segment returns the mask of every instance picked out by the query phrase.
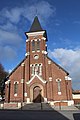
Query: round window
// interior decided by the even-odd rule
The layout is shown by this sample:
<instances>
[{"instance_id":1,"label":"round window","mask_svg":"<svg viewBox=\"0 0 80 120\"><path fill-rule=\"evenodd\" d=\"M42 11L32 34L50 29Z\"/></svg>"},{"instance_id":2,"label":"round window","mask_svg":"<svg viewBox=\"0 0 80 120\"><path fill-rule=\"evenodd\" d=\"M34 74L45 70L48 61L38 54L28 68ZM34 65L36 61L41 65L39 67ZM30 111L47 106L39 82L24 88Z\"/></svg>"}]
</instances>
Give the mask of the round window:
<instances>
[{"instance_id":1,"label":"round window","mask_svg":"<svg viewBox=\"0 0 80 120\"><path fill-rule=\"evenodd\" d=\"M38 59L40 57L38 55L34 55L34 59Z\"/></svg>"}]
</instances>

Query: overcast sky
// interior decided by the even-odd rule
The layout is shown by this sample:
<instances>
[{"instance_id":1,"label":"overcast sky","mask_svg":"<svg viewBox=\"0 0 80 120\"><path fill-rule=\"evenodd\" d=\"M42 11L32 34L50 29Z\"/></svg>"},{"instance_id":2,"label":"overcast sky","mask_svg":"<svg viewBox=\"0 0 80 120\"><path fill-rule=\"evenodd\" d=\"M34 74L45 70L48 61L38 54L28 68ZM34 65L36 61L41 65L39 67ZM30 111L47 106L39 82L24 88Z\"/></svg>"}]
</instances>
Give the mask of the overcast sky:
<instances>
[{"instance_id":1,"label":"overcast sky","mask_svg":"<svg viewBox=\"0 0 80 120\"><path fill-rule=\"evenodd\" d=\"M0 61L3 65L6 70L9 71L16 67L16 66L25 56L26 51L25 49L26 41L26 37L24 33L25 32L29 31L31 24L36 14L36 10L37 12L37 14L42 27L47 30L48 42L47 41L49 55L53 60L59 64L69 72L71 77L72 77L72 83L73 89L80 89L80 0L30 0L32 1L28 0L2 0L0 3Z\"/></svg>"}]
</instances>

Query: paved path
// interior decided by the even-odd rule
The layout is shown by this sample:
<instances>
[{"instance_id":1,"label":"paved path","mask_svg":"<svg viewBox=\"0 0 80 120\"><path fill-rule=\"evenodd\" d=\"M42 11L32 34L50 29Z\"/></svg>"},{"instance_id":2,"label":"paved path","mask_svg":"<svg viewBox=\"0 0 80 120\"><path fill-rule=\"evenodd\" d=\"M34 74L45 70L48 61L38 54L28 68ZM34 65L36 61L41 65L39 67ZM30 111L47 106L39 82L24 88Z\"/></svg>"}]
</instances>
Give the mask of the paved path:
<instances>
[{"instance_id":1,"label":"paved path","mask_svg":"<svg viewBox=\"0 0 80 120\"><path fill-rule=\"evenodd\" d=\"M59 113L60 113L66 117L70 120L80 120L80 109L79 111L71 110L66 110L68 111L62 110L64 111L59 111Z\"/></svg>"},{"instance_id":2,"label":"paved path","mask_svg":"<svg viewBox=\"0 0 80 120\"><path fill-rule=\"evenodd\" d=\"M54 111L56 110L50 111L35 111L37 110L33 111L28 111L24 110L26 111L16 110L0 110L0 120L80 120L80 111Z\"/></svg>"}]
</instances>

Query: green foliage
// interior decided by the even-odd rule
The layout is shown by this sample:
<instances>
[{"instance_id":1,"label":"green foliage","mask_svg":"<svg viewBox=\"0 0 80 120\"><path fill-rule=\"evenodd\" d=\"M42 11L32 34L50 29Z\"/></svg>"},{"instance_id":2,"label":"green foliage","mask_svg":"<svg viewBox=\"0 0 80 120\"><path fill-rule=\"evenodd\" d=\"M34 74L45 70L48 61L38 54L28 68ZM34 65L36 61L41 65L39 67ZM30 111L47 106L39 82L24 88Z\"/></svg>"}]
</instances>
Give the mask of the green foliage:
<instances>
[{"instance_id":1,"label":"green foliage","mask_svg":"<svg viewBox=\"0 0 80 120\"><path fill-rule=\"evenodd\" d=\"M4 68L0 62L0 93L3 87L4 80L8 74L9 73L5 71Z\"/></svg>"},{"instance_id":2,"label":"green foliage","mask_svg":"<svg viewBox=\"0 0 80 120\"><path fill-rule=\"evenodd\" d=\"M7 76L5 75L7 75L9 74L5 71L3 66L2 65L1 63L0 65L0 83L2 80L3 79Z\"/></svg>"}]
</instances>

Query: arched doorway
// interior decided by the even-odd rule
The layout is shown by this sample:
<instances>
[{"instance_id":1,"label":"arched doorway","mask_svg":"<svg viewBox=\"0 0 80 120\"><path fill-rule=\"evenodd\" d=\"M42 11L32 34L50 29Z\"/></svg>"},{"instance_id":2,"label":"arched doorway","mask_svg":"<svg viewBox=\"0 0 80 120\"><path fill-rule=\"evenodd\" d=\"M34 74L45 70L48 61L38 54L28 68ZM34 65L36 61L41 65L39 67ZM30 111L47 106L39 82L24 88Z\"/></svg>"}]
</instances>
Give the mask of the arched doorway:
<instances>
[{"instance_id":1,"label":"arched doorway","mask_svg":"<svg viewBox=\"0 0 80 120\"><path fill-rule=\"evenodd\" d=\"M33 89L33 102L38 103L40 103L42 100L42 96L41 92L42 92L41 88L39 86L35 86Z\"/></svg>"},{"instance_id":2,"label":"arched doorway","mask_svg":"<svg viewBox=\"0 0 80 120\"><path fill-rule=\"evenodd\" d=\"M30 100L31 102L36 102L37 103L37 101L39 101L39 102L44 102L44 89L43 86L40 84L39 83L34 83L33 85L31 85L31 87L30 87ZM35 100L36 96L38 96L38 93L40 93L41 94L41 99L38 100ZM38 92L37 92L38 91ZM36 93L37 93L37 94Z\"/></svg>"}]
</instances>

